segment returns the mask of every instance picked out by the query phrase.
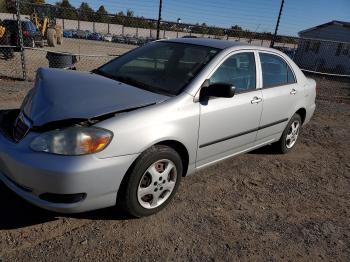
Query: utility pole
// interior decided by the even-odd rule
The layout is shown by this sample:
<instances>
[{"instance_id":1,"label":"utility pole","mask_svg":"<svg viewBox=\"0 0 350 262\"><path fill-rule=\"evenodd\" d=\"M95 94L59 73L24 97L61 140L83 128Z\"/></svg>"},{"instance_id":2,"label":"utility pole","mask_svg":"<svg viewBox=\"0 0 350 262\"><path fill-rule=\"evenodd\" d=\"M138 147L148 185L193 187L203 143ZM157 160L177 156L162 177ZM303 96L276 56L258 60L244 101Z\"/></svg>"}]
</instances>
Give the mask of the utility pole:
<instances>
[{"instance_id":1,"label":"utility pole","mask_svg":"<svg viewBox=\"0 0 350 262\"><path fill-rule=\"evenodd\" d=\"M158 40L159 39L160 31L161 14L162 12L162 0L160 0L159 3L159 12L157 24L157 35L156 39Z\"/></svg>"},{"instance_id":2,"label":"utility pole","mask_svg":"<svg viewBox=\"0 0 350 262\"><path fill-rule=\"evenodd\" d=\"M22 77L23 80L27 80L26 62L25 57L24 43L23 38L22 25L20 11L20 0L16 0L16 17L18 28L19 44L21 56Z\"/></svg>"},{"instance_id":3,"label":"utility pole","mask_svg":"<svg viewBox=\"0 0 350 262\"><path fill-rule=\"evenodd\" d=\"M282 0L281 3L281 4L278 17L276 24L275 31L273 37L271 41L270 46L272 49L274 46L274 44L276 40L278 29L279 25L282 12L284 4L284 0Z\"/></svg>"}]
</instances>

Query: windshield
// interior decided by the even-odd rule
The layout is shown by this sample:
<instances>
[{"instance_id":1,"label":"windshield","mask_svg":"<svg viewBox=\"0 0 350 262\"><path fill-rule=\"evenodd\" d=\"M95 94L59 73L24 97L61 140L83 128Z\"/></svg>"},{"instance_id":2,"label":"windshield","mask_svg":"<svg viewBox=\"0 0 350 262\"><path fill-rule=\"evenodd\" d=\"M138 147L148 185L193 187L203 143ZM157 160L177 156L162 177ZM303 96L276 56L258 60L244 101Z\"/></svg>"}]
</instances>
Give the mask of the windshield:
<instances>
[{"instance_id":1,"label":"windshield","mask_svg":"<svg viewBox=\"0 0 350 262\"><path fill-rule=\"evenodd\" d=\"M134 50L104 65L93 72L122 82L128 84L157 93L172 95L178 95L183 89L202 69L219 51L219 49L204 46L180 43L164 42L154 42L140 48Z\"/></svg>"}]
</instances>

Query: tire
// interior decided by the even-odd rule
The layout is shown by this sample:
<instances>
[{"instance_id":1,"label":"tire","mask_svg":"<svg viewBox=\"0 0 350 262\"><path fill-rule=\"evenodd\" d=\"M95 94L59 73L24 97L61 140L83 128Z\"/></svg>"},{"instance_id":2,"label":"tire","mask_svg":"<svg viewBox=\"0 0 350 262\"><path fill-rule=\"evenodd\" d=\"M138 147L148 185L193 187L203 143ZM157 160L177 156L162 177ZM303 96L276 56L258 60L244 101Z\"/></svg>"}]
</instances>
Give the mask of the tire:
<instances>
[{"instance_id":1,"label":"tire","mask_svg":"<svg viewBox=\"0 0 350 262\"><path fill-rule=\"evenodd\" d=\"M48 46L53 47L55 47L57 43L57 37L55 29L51 28L48 28L47 31L47 40Z\"/></svg>"},{"instance_id":2,"label":"tire","mask_svg":"<svg viewBox=\"0 0 350 262\"><path fill-rule=\"evenodd\" d=\"M24 40L24 46L32 48L35 48L35 42L34 38L28 38Z\"/></svg>"},{"instance_id":3,"label":"tire","mask_svg":"<svg viewBox=\"0 0 350 262\"><path fill-rule=\"evenodd\" d=\"M45 47L44 46L44 40L42 39L38 42L38 46L41 48Z\"/></svg>"},{"instance_id":4,"label":"tire","mask_svg":"<svg viewBox=\"0 0 350 262\"><path fill-rule=\"evenodd\" d=\"M169 147L161 145L157 145L152 147L141 154L136 161L128 173L121 186L120 192L118 194L118 202L125 211L130 215L136 217L142 217L151 215L157 213L167 205L174 196L180 183L182 175L183 169L182 161L178 153L173 149Z\"/></svg>"},{"instance_id":5,"label":"tire","mask_svg":"<svg viewBox=\"0 0 350 262\"><path fill-rule=\"evenodd\" d=\"M289 152L295 147L297 140L299 136L300 130L302 123L301 118L298 114L294 114L288 123L280 139L277 143L274 144L276 151L279 153L285 154ZM296 124L298 125L296 128Z\"/></svg>"}]
</instances>

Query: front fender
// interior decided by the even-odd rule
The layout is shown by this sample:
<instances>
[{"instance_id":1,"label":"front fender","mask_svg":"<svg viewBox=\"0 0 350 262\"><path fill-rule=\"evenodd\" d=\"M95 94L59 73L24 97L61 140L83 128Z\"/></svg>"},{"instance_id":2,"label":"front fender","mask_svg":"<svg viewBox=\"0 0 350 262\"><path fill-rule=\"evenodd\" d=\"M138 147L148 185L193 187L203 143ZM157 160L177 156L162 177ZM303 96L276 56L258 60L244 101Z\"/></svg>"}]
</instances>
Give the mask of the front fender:
<instances>
[{"instance_id":1,"label":"front fender","mask_svg":"<svg viewBox=\"0 0 350 262\"><path fill-rule=\"evenodd\" d=\"M188 150L190 164L195 162L198 138L199 120L199 104L193 102L193 97L186 94L185 97L174 98L162 103L130 112L121 114L96 124L98 126L112 131L115 134L113 140L105 150L97 154L97 157L102 158L112 157L133 154L138 154L144 151L153 145L166 140L174 140L183 144Z\"/></svg>"}]
</instances>

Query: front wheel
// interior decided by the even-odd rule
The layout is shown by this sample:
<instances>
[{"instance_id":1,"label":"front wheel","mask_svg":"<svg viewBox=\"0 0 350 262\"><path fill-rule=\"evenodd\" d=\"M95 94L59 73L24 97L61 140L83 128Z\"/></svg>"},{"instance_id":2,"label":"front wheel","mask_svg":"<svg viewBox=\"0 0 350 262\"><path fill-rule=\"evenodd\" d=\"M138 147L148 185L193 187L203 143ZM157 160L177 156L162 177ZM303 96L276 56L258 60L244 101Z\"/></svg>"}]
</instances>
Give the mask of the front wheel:
<instances>
[{"instance_id":1,"label":"front wheel","mask_svg":"<svg viewBox=\"0 0 350 262\"><path fill-rule=\"evenodd\" d=\"M287 153L293 149L297 141L302 123L301 118L298 114L294 114L288 123L280 139L275 145L277 151L284 154Z\"/></svg>"},{"instance_id":2,"label":"front wheel","mask_svg":"<svg viewBox=\"0 0 350 262\"><path fill-rule=\"evenodd\" d=\"M140 155L131 171L126 179L123 183L119 194L121 203L120 203L129 214L136 217L141 217L151 215L156 213L165 207L172 199L179 185L182 175L183 167L181 159L178 153L173 149L169 147L161 145L157 145L149 149Z\"/></svg>"},{"instance_id":3,"label":"front wheel","mask_svg":"<svg viewBox=\"0 0 350 262\"><path fill-rule=\"evenodd\" d=\"M24 46L32 48L35 48L35 42L34 38L28 38L24 40Z\"/></svg>"}]
</instances>

